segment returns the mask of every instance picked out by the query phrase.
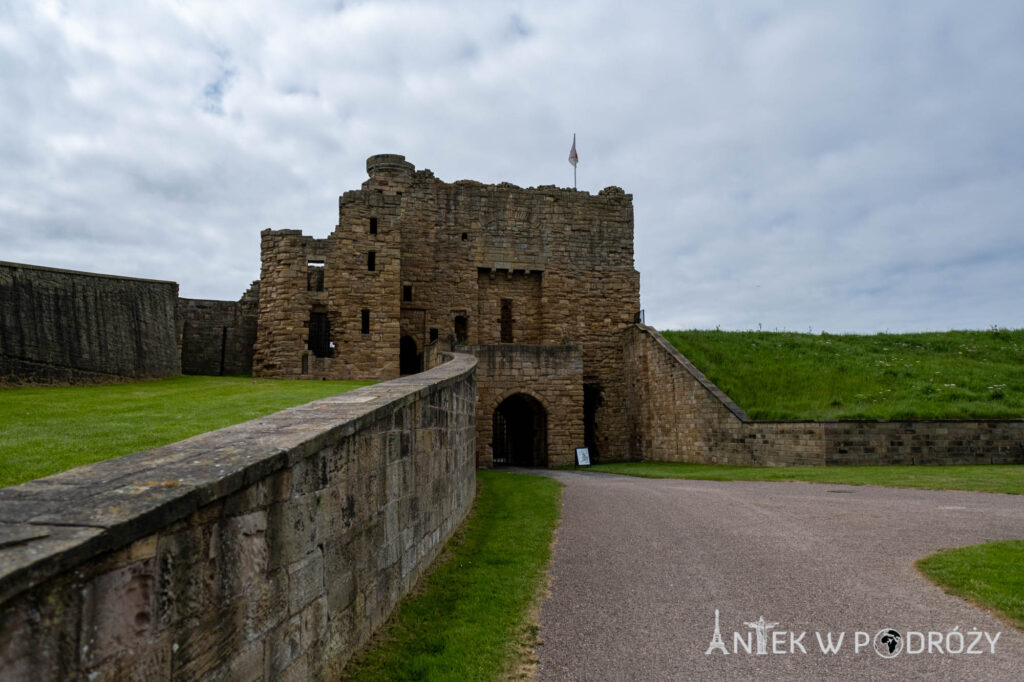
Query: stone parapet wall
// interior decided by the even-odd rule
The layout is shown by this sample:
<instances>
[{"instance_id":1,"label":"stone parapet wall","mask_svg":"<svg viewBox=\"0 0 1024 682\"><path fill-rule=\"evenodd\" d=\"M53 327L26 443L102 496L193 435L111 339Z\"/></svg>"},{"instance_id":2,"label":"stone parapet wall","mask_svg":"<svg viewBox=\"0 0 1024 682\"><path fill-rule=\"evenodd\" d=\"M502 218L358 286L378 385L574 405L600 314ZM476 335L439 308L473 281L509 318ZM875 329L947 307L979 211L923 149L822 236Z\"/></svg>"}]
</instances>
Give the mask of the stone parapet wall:
<instances>
[{"instance_id":1,"label":"stone parapet wall","mask_svg":"<svg viewBox=\"0 0 1024 682\"><path fill-rule=\"evenodd\" d=\"M654 329L637 324L625 331L622 340L623 359L630 395L626 405L631 426L630 458L643 460L778 466L790 465L975 464L1024 464L1024 420L950 421L805 421L781 422L752 420Z\"/></svg>"},{"instance_id":2,"label":"stone parapet wall","mask_svg":"<svg viewBox=\"0 0 1024 682\"><path fill-rule=\"evenodd\" d=\"M178 288L177 283L78 272L28 265L0 262L0 382L87 382L115 380L121 378L151 378L173 376L180 373L180 352L175 322Z\"/></svg>"},{"instance_id":3,"label":"stone parapet wall","mask_svg":"<svg viewBox=\"0 0 1024 682\"><path fill-rule=\"evenodd\" d=\"M459 347L460 351L473 354L478 360L476 375L478 398L476 417L478 467L489 468L492 464L492 416L501 401L515 394L525 394L538 401L545 409L547 421L547 463L549 467L572 464L575 448L583 446L583 365L581 348L574 346L547 346L492 345Z\"/></svg>"},{"instance_id":4,"label":"stone parapet wall","mask_svg":"<svg viewBox=\"0 0 1024 682\"><path fill-rule=\"evenodd\" d=\"M384 620L429 564L469 510L475 490L474 357L458 354L431 371L318 401L147 452L141 452L0 490L0 678L15 680L62 680L337 679L341 666Z\"/></svg>"}]
</instances>

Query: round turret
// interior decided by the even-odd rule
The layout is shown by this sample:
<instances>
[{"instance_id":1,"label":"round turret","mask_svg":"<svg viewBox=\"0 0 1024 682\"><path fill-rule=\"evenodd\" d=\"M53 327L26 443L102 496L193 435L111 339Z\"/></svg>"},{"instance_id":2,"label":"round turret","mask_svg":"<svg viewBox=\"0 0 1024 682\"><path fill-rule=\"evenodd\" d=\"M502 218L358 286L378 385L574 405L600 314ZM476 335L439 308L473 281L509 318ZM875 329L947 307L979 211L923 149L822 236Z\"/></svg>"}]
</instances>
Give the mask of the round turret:
<instances>
[{"instance_id":1,"label":"round turret","mask_svg":"<svg viewBox=\"0 0 1024 682\"><path fill-rule=\"evenodd\" d=\"M404 155L392 154L377 154L369 157L366 162L366 168L368 173L371 178L382 176L389 177L411 176L415 169L414 165L406 161Z\"/></svg>"}]
</instances>

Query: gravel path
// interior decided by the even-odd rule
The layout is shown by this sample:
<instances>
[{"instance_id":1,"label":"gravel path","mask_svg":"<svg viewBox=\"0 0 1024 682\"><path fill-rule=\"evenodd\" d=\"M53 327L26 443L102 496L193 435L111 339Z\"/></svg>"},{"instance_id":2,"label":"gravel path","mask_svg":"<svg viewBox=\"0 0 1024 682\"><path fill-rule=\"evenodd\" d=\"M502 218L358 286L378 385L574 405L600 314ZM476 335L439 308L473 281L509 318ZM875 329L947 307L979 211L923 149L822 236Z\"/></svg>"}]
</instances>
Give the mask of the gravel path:
<instances>
[{"instance_id":1,"label":"gravel path","mask_svg":"<svg viewBox=\"0 0 1024 682\"><path fill-rule=\"evenodd\" d=\"M932 585L915 571L911 562L942 548L1024 536L1024 496L797 483L719 482L644 479L575 472L544 472L566 483L562 518L551 569L550 595L541 606L538 680L845 679L1024 680L1024 634ZM767 655L734 653L733 633L753 633L745 624L761 617L778 624L768 632ZM870 642L855 653L856 631L867 632L871 640L882 627L898 630L907 646L895 659L878 656ZM946 654L947 634L958 628L970 646L977 630L998 638L993 655L984 637L975 647L985 654ZM839 654L823 654L814 633L846 633ZM715 610L720 610L721 634L730 654L704 654L713 640ZM942 652L907 632L942 633ZM771 632L784 631L776 646L786 654L772 654ZM790 638L807 633L798 643L790 654ZM957 650L958 636L947 640Z\"/></svg>"}]
</instances>

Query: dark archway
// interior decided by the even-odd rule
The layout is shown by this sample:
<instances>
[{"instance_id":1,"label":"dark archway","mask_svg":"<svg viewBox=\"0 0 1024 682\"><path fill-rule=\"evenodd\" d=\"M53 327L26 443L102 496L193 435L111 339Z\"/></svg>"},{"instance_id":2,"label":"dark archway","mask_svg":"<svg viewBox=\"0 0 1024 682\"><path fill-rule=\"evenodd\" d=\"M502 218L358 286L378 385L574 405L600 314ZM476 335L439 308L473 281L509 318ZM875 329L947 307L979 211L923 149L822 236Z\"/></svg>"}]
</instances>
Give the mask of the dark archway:
<instances>
[{"instance_id":1,"label":"dark archway","mask_svg":"<svg viewBox=\"0 0 1024 682\"><path fill-rule=\"evenodd\" d=\"M547 415L542 403L527 394L514 394L503 401L495 410L493 416L493 438L492 445L494 466L547 467Z\"/></svg>"},{"instance_id":2,"label":"dark archway","mask_svg":"<svg viewBox=\"0 0 1024 682\"><path fill-rule=\"evenodd\" d=\"M420 372L422 368L422 357L418 352L416 341L411 337L405 336L400 339L400 375L414 374Z\"/></svg>"},{"instance_id":3,"label":"dark archway","mask_svg":"<svg viewBox=\"0 0 1024 682\"><path fill-rule=\"evenodd\" d=\"M588 449L592 463L598 463L600 456L597 434L598 434L597 412L603 403L602 386L597 383L584 383L584 444Z\"/></svg>"}]
</instances>

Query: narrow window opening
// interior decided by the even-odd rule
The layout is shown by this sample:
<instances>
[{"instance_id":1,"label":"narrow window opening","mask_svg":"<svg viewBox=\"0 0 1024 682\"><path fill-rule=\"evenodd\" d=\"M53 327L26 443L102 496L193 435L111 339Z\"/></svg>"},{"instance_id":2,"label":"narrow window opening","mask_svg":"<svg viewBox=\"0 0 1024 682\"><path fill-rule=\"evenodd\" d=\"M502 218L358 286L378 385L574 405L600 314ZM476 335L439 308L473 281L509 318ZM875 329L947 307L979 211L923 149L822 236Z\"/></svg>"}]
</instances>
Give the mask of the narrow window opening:
<instances>
[{"instance_id":1,"label":"narrow window opening","mask_svg":"<svg viewBox=\"0 0 1024 682\"><path fill-rule=\"evenodd\" d=\"M303 354L301 360L301 374L306 375L309 371L309 358L308 354Z\"/></svg>"},{"instance_id":2,"label":"narrow window opening","mask_svg":"<svg viewBox=\"0 0 1024 682\"><path fill-rule=\"evenodd\" d=\"M307 290L310 291L320 292L324 290L324 262L320 261L307 261Z\"/></svg>"},{"instance_id":3,"label":"narrow window opening","mask_svg":"<svg viewBox=\"0 0 1024 682\"><path fill-rule=\"evenodd\" d=\"M369 220L369 232L372 236L378 234L378 219L375 217L371 217Z\"/></svg>"},{"instance_id":4,"label":"narrow window opening","mask_svg":"<svg viewBox=\"0 0 1024 682\"><path fill-rule=\"evenodd\" d=\"M408 302L412 301L412 285L403 285L403 301Z\"/></svg>"},{"instance_id":5,"label":"narrow window opening","mask_svg":"<svg viewBox=\"0 0 1024 682\"><path fill-rule=\"evenodd\" d=\"M225 368L227 345L228 327L222 327L221 342L220 364L219 369L219 375L222 376L225 374Z\"/></svg>"},{"instance_id":6,"label":"narrow window opening","mask_svg":"<svg viewBox=\"0 0 1024 682\"><path fill-rule=\"evenodd\" d=\"M468 336L468 320L466 316L459 315L454 318L454 330L457 343L463 343L467 342Z\"/></svg>"},{"instance_id":7,"label":"narrow window opening","mask_svg":"<svg viewBox=\"0 0 1024 682\"><path fill-rule=\"evenodd\" d=\"M364 334L368 334L370 331L370 311L367 309L363 309L361 312L361 332Z\"/></svg>"},{"instance_id":8,"label":"narrow window opening","mask_svg":"<svg viewBox=\"0 0 1024 682\"><path fill-rule=\"evenodd\" d=\"M439 335L437 328L429 328L429 339L431 343L437 340Z\"/></svg>"},{"instance_id":9,"label":"narrow window opening","mask_svg":"<svg viewBox=\"0 0 1024 682\"><path fill-rule=\"evenodd\" d=\"M467 241L468 239L468 233L464 232L461 235L461 240L463 241Z\"/></svg>"},{"instance_id":10,"label":"narrow window opening","mask_svg":"<svg viewBox=\"0 0 1024 682\"><path fill-rule=\"evenodd\" d=\"M376 251L368 251L367 263L368 271L375 271L376 267Z\"/></svg>"},{"instance_id":11,"label":"narrow window opening","mask_svg":"<svg viewBox=\"0 0 1024 682\"><path fill-rule=\"evenodd\" d=\"M501 299L500 328L500 335L501 343L514 343L513 331L512 299Z\"/></svg>"},{"instance_id":12,"label":"narrow window opening","mask_svg":"<svg viewBox=\"0 0 1024 682\"><path fill-rule=\"evenodd\" d=\"M314 312L310 313L309 328L308 346L311 352L318 358L330 357L330 331L327 313L323 312Z\"/></svg>"}]
</instances>

